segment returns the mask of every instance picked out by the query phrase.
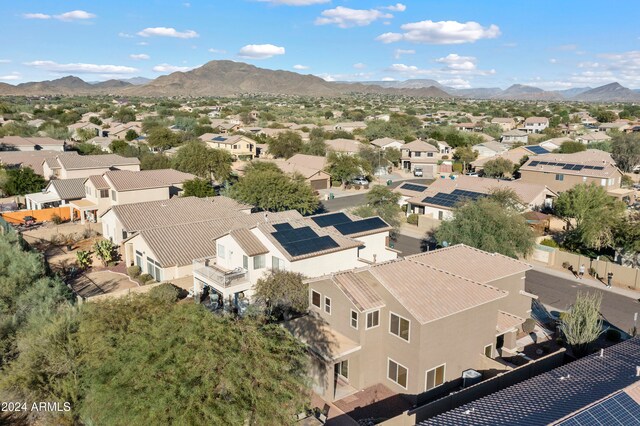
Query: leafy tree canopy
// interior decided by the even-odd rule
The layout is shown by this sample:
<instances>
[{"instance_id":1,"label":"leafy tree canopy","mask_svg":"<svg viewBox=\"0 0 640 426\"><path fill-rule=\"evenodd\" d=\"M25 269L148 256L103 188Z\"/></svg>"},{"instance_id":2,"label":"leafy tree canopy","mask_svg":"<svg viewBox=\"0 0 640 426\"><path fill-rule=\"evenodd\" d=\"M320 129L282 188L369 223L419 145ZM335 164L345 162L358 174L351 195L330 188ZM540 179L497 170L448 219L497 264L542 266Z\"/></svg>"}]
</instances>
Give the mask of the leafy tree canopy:
<instances>
[{"instance_id":1,"label":"leafy tree canopy","mask_svg":"<svg viewBox=\"0 0 640 426\"><path fill-rule=\"evenodd\" d=\"M204 143L194 141L186 144L178 150L172 162L175 169L185 172L194 174L205 179L210 179L212 175L218 182L222 182L228 179L231 173L231 167L232 159L231 154L224 150L208 148Z\"/></svg>"},{"instance_id":2,"label":"leafy tree canopy","mask_svg":"<svg viewBox=\"0 0 640 426\"><path fill-rule=\"evenodd\" d=\"M640 136L636 133L619 133L614 135L613 139L611 142L611 153L613 158L616 162L616 164L623 172L631 172L635 166L640 165Z\"/></svg>"},{"instance_id":3,"label":"leafy tree canopy","mask_svg":"<svg viewBox=\"0 0 640 426\"><path fill-rule=\"evenodd\" d=\"M6 178L2 184L2 192L9 196L18 195L24 195L30 193L39 192L44 188L46 183L44 178L36 173L30 167L22 167L22 168L6 170Z\"/></svg>"},{"instance_id":4,"label":"leafy tree canopy","mask_svg":"<svg viewBox=\"0 0 640 426\"><path fill-rule=\"evenodd\" d=\"M500 157L487 161L484 165L483 170L484 175L488 177L502 178L505 177L511 177L514 171L515 167L514 163L507 159Z\"/></svg>"},{"instance_id":5,"label":"leafy tree canopy","mask_svg":"<svg viewBox=\"0 0 640 426\"><path fill-rule=\"evenodd\" d=\"M187 197L189 196L193 196L201 198L215 196L215 189L211 186L210 181L204 179L196 178L196 179L185 181L183 185L184 193L183 191L183 196Z\"/></svg>"},{"instance_id":6,"label":"leafy tree canopy","mask_svg":"<svg viewBox=\"0 0 640 426\"><path fill-rule=\"evenodd\" d=\"M278 135L276 139L272 140L269 144L269 153L277 158L289 158L299 152L303 149L303 142L301 137L298 133L288 130Z\"/></svg>"},{"instance_id":7,"label":"leafy tree canopy","mask_svg":"<svg viewBox=\"0 0 640 426\"><path fill-rule=\"evenodd\" d=\"M575 141L566 141L561 144L559 151L560 153L567 154L579 152L584 151L586 150L586 146L583 143Z\"/></svg>"}]
</instances>

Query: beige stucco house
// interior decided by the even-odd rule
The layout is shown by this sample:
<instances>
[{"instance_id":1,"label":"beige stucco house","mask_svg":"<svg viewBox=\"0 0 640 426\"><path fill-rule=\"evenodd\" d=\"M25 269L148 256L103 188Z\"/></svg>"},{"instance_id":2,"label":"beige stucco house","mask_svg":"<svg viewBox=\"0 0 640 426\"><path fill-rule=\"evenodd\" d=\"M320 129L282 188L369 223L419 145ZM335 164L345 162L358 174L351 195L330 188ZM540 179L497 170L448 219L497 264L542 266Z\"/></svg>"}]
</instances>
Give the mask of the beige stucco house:
<instances>
[{"instance_id":1,"label":"beige stucco house","mask_svg":"<svg viewBox=\"0 0 640 426\"><path fill-rule=\"evenodd\" d=\"M231 135L207 133L200 136L199 139L207 144L211 148L227 150L235 159L243 157L250 159L254 158L256 155L256 141L244 135Z\"/></svg>"}]
</instances>

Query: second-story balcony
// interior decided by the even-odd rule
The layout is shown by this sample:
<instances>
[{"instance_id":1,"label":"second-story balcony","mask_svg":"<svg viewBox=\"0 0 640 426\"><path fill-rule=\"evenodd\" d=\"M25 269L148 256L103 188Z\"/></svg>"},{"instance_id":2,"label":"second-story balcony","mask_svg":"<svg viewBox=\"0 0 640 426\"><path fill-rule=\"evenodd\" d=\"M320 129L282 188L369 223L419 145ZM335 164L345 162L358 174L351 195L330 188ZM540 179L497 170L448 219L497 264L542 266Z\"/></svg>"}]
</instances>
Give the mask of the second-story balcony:
<instances>
[{"instance_id":1,"label":"second-story balcony","mask_svg":"<svg viewBox=\"0 0 640 426\"><path fill-rule=\"evenodd\" d=\"M210 284L218 287L224 289L243 284L248 284L249 280L247 276L247 272L244 268L240 267L229 269L216 264L215 258L205 258L201 259L197 259L193 261L193 276L206 284Z\"/></svg>"}]
</instances>

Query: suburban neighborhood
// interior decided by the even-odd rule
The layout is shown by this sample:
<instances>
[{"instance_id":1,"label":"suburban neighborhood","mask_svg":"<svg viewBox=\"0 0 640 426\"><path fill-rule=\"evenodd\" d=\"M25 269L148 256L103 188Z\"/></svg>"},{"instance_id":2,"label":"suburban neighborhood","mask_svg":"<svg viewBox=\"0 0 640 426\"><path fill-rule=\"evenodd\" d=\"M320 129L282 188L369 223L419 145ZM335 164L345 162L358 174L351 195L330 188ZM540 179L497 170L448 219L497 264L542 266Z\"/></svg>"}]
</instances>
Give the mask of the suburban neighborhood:
<instances>
[{"instance_id":1,"label":"suburban neighborhood","mask_svg":"<svg viewBox=\"0 0 640 426\"><path fill-rule=\"evenodd\" d=\"M419 2L358 8L357 2L260 0L241 9L235 2L214 7L198 2L156 6L119 4L122 17L115 21L104 6L62 13L39 4L11 5L4 20L20 38L0 60L0 424L33 425L166 424L384 426L443 425L640 425L640 88L636 77L638 52L613 53L599 43L560 42L531 50L532 35L523 38L494 3L476 11L467 0L429 8ZM114 46L104 45L104 61L116 63L122 50L130 65L88 64L81 54L89 29L104 29L106 20L116 29ZM31 41L14 21L52 39L51 50L60 50L62 26L70 33L68 60L26 60ZM290 45L246 44L233 56L228 36L241 41L238 19L244 15L247 35L262 29ZM587 28L577 16L560 15L584 39L596 35L623 39L603 28ZM173 17L185 30L157 26L133 31L144 13L144 22ZM482 23L428 20L462 13L455 9L472 11ZM316 47L327 72L305 50L325 39L336 41L332 52ZM531 22L560 36L558 25L532 10ZM520 69L529 60L545 63L535 79ZM388 55L393 65L375 64L377 55ZM220 28L211 29L204 16L215 16ZM620 28L636 28L622 16ZM284 66L285 54L300 60ZM23 42L23 57L12 49Z\"/></svg>"}]
</instances>

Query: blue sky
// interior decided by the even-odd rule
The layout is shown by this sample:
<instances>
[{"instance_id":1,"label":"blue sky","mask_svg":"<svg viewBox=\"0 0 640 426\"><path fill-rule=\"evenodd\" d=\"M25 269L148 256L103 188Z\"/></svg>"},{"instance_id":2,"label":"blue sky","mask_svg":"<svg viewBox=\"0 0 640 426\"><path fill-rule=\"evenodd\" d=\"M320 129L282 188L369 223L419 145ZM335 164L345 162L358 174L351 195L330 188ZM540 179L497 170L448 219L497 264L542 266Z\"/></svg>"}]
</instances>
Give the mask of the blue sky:
<instances>
[{"instance_id":1,"label":"blue sky","mask_svg":"<svg viewBox=\"0 0 640 426\"><path fill-rule=\"evenodd\" d=\"M195 0L103 1L19 1L1 0L2 10L0 33L3 42L0 51L0 81L13 84L76 75L88 81L141 76L152 78L178 70L186 70L216 59L227 59L251 63L264 68L289 70L317 75L328 80L403 80L411 78L430 78L455 87L506 87L515 83L534 85L546 89L597 86L615 81L632 88L640 88L640 26L636 23L640 12L640 2L630 1L610 7L592 0L485 1L477 0L421 0L396 2L353 0L262 0L204 1Z\"/></svg>"}]
</instances>

